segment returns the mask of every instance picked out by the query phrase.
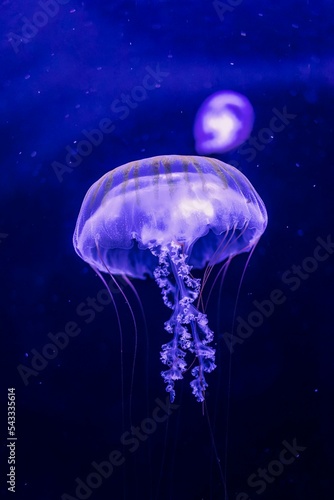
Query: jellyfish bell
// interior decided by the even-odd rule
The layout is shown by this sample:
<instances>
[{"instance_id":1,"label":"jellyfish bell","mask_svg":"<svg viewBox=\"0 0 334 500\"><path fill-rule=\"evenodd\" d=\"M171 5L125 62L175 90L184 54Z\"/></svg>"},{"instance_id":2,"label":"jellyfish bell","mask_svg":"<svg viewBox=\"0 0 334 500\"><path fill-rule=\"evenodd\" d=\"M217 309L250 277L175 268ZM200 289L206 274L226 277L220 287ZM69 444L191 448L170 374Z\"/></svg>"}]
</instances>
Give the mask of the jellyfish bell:
<instances>
[{"instance_id":1,"label":"jellyfish bell","mask_svg":"<svg viewBox=\"0 0 334 500\"><path fill-rule=\"evenodd\" d=\"M227 91L218 91L207 98L200 107L195 118L194 129L195 145L196 151L200 154L222 153L237 147L249 138L253 126L254 118L254 113L253 108L249 100L243 95L239 93L225 90Z\"/></svg>"},{"instance_id":2,"label":"jellyfish bell","mask_svg":"<svg viewBox=\"0 0 334 500\"><path fill-rule=\"evenodd\" d=\"M198 401L203 401L207 384L204 373L215 369L215 350L209 345L213 339L213 332L209 329L207 316L193 304L200 294L201 281L191 275L191 268L201 268L221 262L237 254L252 250L267 226L267 213L263 202L247 178L234 167L212 158L171 155L149 158L125 164L107 173L91 186L86 195L79 214L73 238L74 247L79 256L97 271L143 279L153 277L160 288L165 305L172 310L171 318L165 324L165 330L172 335L172 340L162 346L161 359L168 369L161 373L172 402L175 396L175 381L182 378L187 366L186 357L187 350L197 358L197 365L192 368L192 391Z\"/></svg>"}]
</instances>

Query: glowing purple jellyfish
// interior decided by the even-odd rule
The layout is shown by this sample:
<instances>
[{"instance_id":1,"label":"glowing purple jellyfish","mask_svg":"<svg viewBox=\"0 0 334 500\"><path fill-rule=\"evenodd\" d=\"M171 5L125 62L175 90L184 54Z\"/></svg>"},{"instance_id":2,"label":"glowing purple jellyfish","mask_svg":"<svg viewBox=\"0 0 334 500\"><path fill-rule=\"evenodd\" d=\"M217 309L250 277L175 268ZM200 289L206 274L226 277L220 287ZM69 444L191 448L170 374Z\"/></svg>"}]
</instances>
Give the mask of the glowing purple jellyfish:
<instances>
[{"instance_id":1,"label":"glowing purple jellyfish","mask_svg":"<svg viewBox=\"0 0 334 500\"><path fill-rule=\"evenodd\" d=\"M220 91L211 95L204 101L199 109L195 119L194 130L195 143L196 151L200 154L209 154L217 152L223 153L237 147L249 138L253 125L254 117L254 112L251 104L247 98L241 94L231 91Z\"/></svg>"},{"instance_id":2,"label":"glowing purple jellyfish","mask_svg":"<svg viewBox=\"0 0 334 500\"><path fill-rule=\"evenodd\" d=\"M164 303L173 311L170 320L165 323L165 330L173 336L171 341L162 346L161 360L169 368L161 373L173 402L175 396L174 381L183 378L183 373L186 369L186 350L197 358L197 365L190 372L194 378L191 382L192 391L198 401L203 401L207 383L203 373L212 371L215 367L215 350L209 345L213 339L213 333L208 326L207 316L193 304L200 294L201 281L191 276L191 268L202 268L216 264L239 253L249 251L255 246L267 226L267 213L263 202L251 184L243 174L233 167L215 159L202 157L170 155L154 157L125 164L107 173L91 186L83 202L78 218L73 239L74 247L79 256L97 271L143 279L148 276L153 277L161 290Z\"/></svg>"}]
</instances>

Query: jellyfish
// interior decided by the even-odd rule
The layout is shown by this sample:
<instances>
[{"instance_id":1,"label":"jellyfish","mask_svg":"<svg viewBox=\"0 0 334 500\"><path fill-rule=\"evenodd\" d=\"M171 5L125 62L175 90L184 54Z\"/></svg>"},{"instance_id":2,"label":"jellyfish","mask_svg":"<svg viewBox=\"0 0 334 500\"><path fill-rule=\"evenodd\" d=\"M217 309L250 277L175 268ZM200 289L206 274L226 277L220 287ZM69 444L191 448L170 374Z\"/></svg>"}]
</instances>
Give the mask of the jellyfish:
<instances>
[{"instance_id":1,"label":"jellyfish","mask_svg":"<svg viewBox=\"0 0 334 500\"><path fill-rule=\"evenodd\" d=\"M220 91L211 95L203 102L196 115L194 127L195 147L197 152L201 154L222 153L228 151L237 147L245 141L250 135L253 125L254 117L254 113L252 105L244 95L231 91Z\"/></svg>"},{"instance_id":2,"label":"jellyfish","mask_svg":"<svg viewBox=\"0 0 334 500\"><path fill-rule=\"evenodd\" d=\"M118 275L140 279L153 278L161 290L164 304L172 311L171 317L163 326L172 339L162 345L161 360L167 367L161 373L172 403L175 397L175 382L182 379L187 367L187 358L192 357L196 363L191 369L192 380L190 384L193 394L199 402L204 401L207 386L206 375L215 369L215 350L212 346L213 332L209 327L207 315L200 309L198 298L201 292L201 280L191 274L192 269L200 269L220 263L238 254L252 250L265 230L267 223L267 212L263 202L248 179L237 169L216 159L193 156L168 155L158 156L131 162L114 169L104 175L90 187L83 201L77 221L73 238L76 253L98 273L108 272L111 276Z\"/></svg>"}]
</instances>

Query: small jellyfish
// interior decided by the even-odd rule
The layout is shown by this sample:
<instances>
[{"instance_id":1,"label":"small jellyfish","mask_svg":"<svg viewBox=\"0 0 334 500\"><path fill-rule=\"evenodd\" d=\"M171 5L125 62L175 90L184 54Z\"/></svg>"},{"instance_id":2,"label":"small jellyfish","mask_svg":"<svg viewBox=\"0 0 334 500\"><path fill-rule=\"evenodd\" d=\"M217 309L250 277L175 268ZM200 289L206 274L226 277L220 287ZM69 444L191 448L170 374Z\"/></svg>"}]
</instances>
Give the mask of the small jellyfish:
<instances>
[{"instance_id":1,"label":"small jellyfish","mask_svg":"<svg viewBox=\"0 0 334 500\"><path fill-rule=\"evenodd\" d=\"M246 97L241 94L231 91L220 91L213 94L206 99L200 107L195 118L194 130L195 144L196 151L200 154L223 153L235 148L247 140L250 135L253 126L254 118L254 113L252 105Z\"/></svg>"},{"instance_id":2,"label":"small jellyfish","mask_svg":"<svg viewBox=\"0 0 334 500\"><path fill-rule=\"evenodd\" d=\"M267 226L267 213L263 202L248 179L234 167L212 158L189 156L170 155L144 159L125 164L109 172L92 185L85 197L78 218L73 239L74 247L79 256L99 274L105 272L114 275L144 279L148 277L154 278L161 291L164 304L173 312L164 326L172 340L163 344L160 356L167 369L161 373L171 400L175 399L175 381L182 379L190 360L192 380L190 384L194 395L199 402L204 400L207 383L204 375L215 369L215 349L210 345L214 339L205 312L200 309L201 280L192 275L191 268L204 269L209 272L212 266L243 252L250 252L254 247Z\"/></svg>"}]
</instances>

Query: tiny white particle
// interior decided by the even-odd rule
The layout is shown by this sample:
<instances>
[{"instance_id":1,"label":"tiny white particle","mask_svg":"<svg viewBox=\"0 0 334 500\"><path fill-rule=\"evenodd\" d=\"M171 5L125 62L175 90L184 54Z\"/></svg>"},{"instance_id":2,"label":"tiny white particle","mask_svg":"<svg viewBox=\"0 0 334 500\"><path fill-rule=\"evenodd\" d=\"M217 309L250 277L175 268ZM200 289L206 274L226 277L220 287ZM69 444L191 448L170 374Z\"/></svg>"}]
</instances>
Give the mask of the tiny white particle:
<instances>
[{"instance_id":1,"label":"tiny white particle","mask_svg":"<svg viewBox=\"0 0 334 500\"><path fill-rule=\"evenodd\" d=\"M33 158L37 155L37 152L35 151L33 151L30 156Z\"/></svg>"},{"instance_id":2,"label":"tiny white particle","mask_svg":"<svg viewBox=\"0 0 334 500\"><path fill-rule=\"evenodd\" d=\"M32 75L28 74L24 76L26 77L25 78L26 80L30 78L31 76Z\"/></svg>"}]
</instances>

